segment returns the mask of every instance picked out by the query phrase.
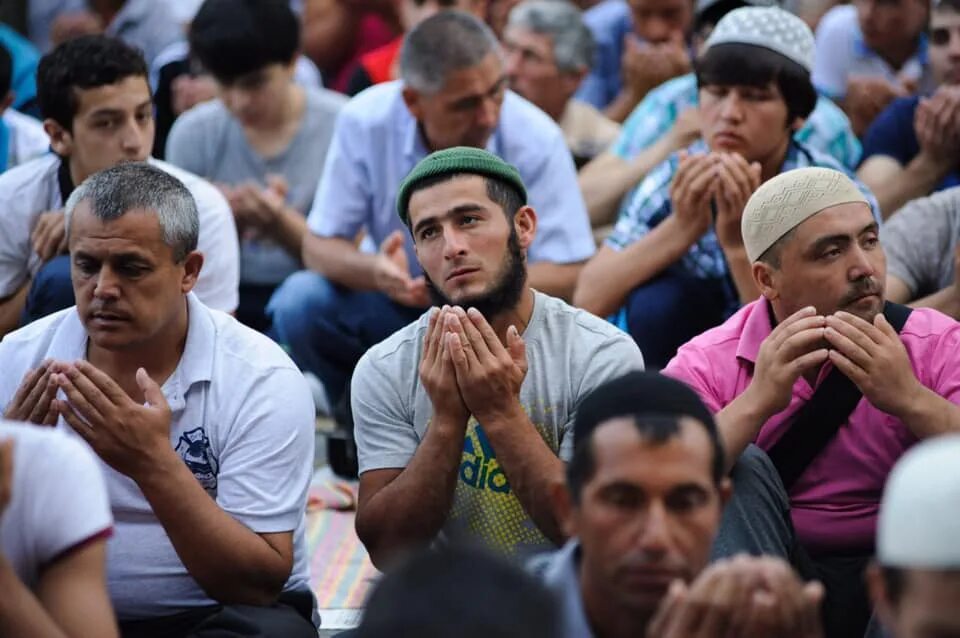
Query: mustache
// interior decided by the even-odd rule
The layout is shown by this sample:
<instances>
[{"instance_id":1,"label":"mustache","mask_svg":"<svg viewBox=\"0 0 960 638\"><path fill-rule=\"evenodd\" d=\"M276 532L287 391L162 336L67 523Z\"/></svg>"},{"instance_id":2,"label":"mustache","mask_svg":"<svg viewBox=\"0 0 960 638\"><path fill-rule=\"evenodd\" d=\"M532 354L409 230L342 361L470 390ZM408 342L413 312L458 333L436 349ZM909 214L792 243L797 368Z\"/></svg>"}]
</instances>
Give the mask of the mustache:
<instances>
[{"instance_id":1,"label":"mustache","mask_svg":"<svg viewBox=\"0 0 960 638\"><path fill-rule=\"evenodd\" d=\"M850 304L862 297L870 295L881 295L883 287L879 281L872 277L865 277L855 281L842 299L839 305L842 306Z\"/></svg>"}]
</instances>

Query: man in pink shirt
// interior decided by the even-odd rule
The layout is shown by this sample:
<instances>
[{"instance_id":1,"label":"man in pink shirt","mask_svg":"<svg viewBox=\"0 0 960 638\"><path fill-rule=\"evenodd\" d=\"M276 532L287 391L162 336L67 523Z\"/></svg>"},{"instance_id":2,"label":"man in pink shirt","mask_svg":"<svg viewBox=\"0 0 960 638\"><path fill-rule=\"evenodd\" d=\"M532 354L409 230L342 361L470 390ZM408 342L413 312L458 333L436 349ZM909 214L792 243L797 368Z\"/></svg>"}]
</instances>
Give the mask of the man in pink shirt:
<instances>
[{"instance_id":1,"label":"man in pink shirt","mask_svg":"<svg viewBox=\"0 0 960 638\"><path fill-rule=\"evenodd\" d=\"M863 394L837 430L787 486L792 521L803 556L809 556L813 575L825 580L828 635L862 635L869 608L863 588L863 568L873 551L878 510L884 482L896 460L917 440L960 429L960 366L954 365L960 339L960 324L935 310L915 308L898 334L884 315L885 256L878 237L878 228L866 201L849 178L831 169L808 168L785 172L764 184L748 201L742 220L743 241L761 298L747 305L724 323L685 344L663 372L691 385L715 414L729 460L735 461L752 442L769 453L790 428L800 411L835 367Z\"/></svg>"}]
</instances>

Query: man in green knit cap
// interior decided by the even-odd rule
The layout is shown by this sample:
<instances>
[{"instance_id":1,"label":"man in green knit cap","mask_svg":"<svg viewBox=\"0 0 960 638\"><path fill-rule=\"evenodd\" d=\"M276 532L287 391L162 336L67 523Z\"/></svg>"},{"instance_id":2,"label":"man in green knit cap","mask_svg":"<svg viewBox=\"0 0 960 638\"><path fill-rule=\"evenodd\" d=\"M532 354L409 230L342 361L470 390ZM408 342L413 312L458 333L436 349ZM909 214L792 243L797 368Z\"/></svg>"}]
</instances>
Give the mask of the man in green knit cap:
<instances>
[{"instance_id":1,"label":"man in green knit cap","mask_svg":"<svg viewBox=\"0 0 960 638\"><path fill-rule=\"evenodd\" d=\"M526 253L537 232L537 213L527 204L525 187L515 167L481 149L456 147L431 154L416 166L401 185L396 206L409 230L435 306L416 321L368 351L355 369L351 395L360 470L360 491L356 528L374 563L381 568L403 551L433 542L478 543L515 556L551 548L566 538L551 505L550 492L564 487L564 467L573 450L572 421L580 400L602 382L643 366L642 356L629 336L598 318L527 286Z\"/></svg>"}]
</instances>

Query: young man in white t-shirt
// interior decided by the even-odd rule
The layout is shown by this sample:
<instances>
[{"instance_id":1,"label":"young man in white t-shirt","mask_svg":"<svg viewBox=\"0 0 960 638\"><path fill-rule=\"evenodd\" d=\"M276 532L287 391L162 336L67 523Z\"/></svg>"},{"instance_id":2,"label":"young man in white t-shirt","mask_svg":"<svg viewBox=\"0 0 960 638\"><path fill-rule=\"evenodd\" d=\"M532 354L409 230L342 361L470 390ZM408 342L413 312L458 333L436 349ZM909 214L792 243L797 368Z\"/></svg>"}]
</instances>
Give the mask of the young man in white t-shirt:
<instances>
[{"instance_id":1,"label":"young man in white t-shirt","mask_svg":"<svg viewBox=\"0 0 960 638\"><path fill-rule=\"evenodd\" d=\"M112 521L106 489L95 459L81 442L49 429L0 419L0 593L0 636L69 636L107 638L118 634L105 583L106 539L110 536Z\"/></svg>"},{"instance_id":2,"label":"young man in white t-shirt","mask_svg":"<svg viewBox=\"0 0 960 638\"><path fill-rule=\"evenodd\" d=\"M71 191L91 174L124 161L149 161L183 181L195 199L200 217L200 249L205 255L205 268L197 283L196 294L211 308L232 312L238 304L239 243L228 203L215 187L192 174L148 157L154 137L153 106L143 54L117 39L104 36L86 36L66 42L40 60L38 71L38 99L53 152L0 175L0 334L73 304L68 260L63 254L65 247L62 208Z\"/></svg>"},{"instance_id":3,"label":"young man in white t-shirt","mask_svg":"<svg viewBox=\"0 0 960 638\"><path fill-rule=\"evenodd\" d=\"M550 490L563 483L564 465L573 450L572 419L582 397L603 381L644 366L640 350L628 335L607 322L528 286L526 252L537 233L537 214L526 202L526 189L516 168L487 151L457 146L429 155L415 167L400 186L397 205L401 220L408 226L431 295L438 306L365 353L358 365L350 387L361 480L355 529L376 564L381 567L400 553L435 540L476 543L515 556L552 548L565 539L550 501Z\"/></svg>"},{"instance_id":4,"label":"young man in white t-shirt","mask_svg":"<svg viewBox=\"0 0 960 638\"><path fill-rule=\"evenodd\" d=\"M77 306L55 313L6 336L0 344L0 406L10 418L53 423L84 439L101 460L116 521L107 564L110 593L124 636L182 635L231 627L269 635L315 636L303 530L307 490L312 473L314 409L306 381L280 347L224 313L207 308L192 292L205 258L196 249L199 224L194 200L187 189L168 173L146 163L123 163L94 175L75 190L65 207L66 227Z\"/></svg>"}]
</instances>

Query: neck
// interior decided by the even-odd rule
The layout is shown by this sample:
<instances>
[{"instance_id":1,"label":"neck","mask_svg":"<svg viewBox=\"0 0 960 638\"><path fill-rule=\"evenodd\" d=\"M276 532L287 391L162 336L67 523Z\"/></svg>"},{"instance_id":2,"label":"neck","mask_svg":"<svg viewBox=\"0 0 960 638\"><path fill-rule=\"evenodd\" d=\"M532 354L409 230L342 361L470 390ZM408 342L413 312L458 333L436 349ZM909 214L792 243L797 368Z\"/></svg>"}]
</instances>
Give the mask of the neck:
<instances>
[{"instance_id":1,"label":"neck","mask_svg":"<svg viewBox=\"0 0 960 638\"><path fill-rule=\"evenodd\" d=\"M75 188L81 184L89 175L88 173L82 170L77 166L72 157L67 159L70 177Z\"/></svg>"},{"instance_id":2,"label":"neck","mask_svg":"<svg viewBox=\"0 0 960 638\"><path fill-rule=\"evenodd\" d=\"M885 61L895 70L899 71L903 66L913 55L917 50L919 43L919 39L915 39L907 43L897 46L891 47L884 52L877 51L878 55Z\"/></svg>"},{"instance_id":3,"label":"neck","mask_svg":"<svg viewBox=\"0 0 960 638\"><path fill-rule=\"evenodd\" d=\"M761 165L761 184L779 174L787 155L788 150L792 141L793 131L790 130L780 145L766 157L758 160Z\"/></svg>"},{"instance_id":4,"label":"neck","mask_svg":"<svg viewBox=\"0 0 960 638\"><path fill-rule=\"evenodd\" d=\"M112 378L135 401L142 402L144 398L135 379L136 371L142 366L153 380L162 385L178 366L184 350L188 329L187 299L183 298L183 310L174 320L149 342L118 350L108 349L97 346L92 340L88 341L87 358L89 362Z\"/></svg>"},{"instance_id":5,"label":"neck","mask_svg":"<svg viewBox=\"0 0 960 638\"><path fill-rule=\"evenodd\" d=\"M586 616L594 634L599 638L634 638L638 636L645 636L647 627L653 616L655 610L639 614L636 609L625 609L617 605L611 596L602 591L590 586L588 577L581 564L580 575L580 588Z\"/></svg>"},{"instance_id":6,"label":"neck","mask_svg":"<svg viewBox=\"0 0 960 638\"><path fill-rule=\"evenodd\" d=\"M566 111L566 109L572 97L570 97L559 102L545 104L542 108L551 118L555 122L560 123Z\"/></svg>"},{"instance_id":7,"label":"neck","mask_svg":"<svg viewBox=\"0 0 960 638\"><path fill-rule=\"evenodd\" d=\"M258 132L271 132L281 131L293 126L299 125L301 119L305 108L306 97L302 88L298 85L291 82L283 93L275 121L266 123Z\"/></svg>"},{"instance_id":8,"label":"neck","mask_svg":"<svg viewBox=\"0 0 960 638\"><path fill-rule=\"evenodd\" d=\"M507 331L511 325L516 327L519 334L523 335L532 315L534 307L534 295L532 289L528 286L524 286L519 302L515 306L487 319L503 344L507 344Z\"/></svg>"}]
</instances>

